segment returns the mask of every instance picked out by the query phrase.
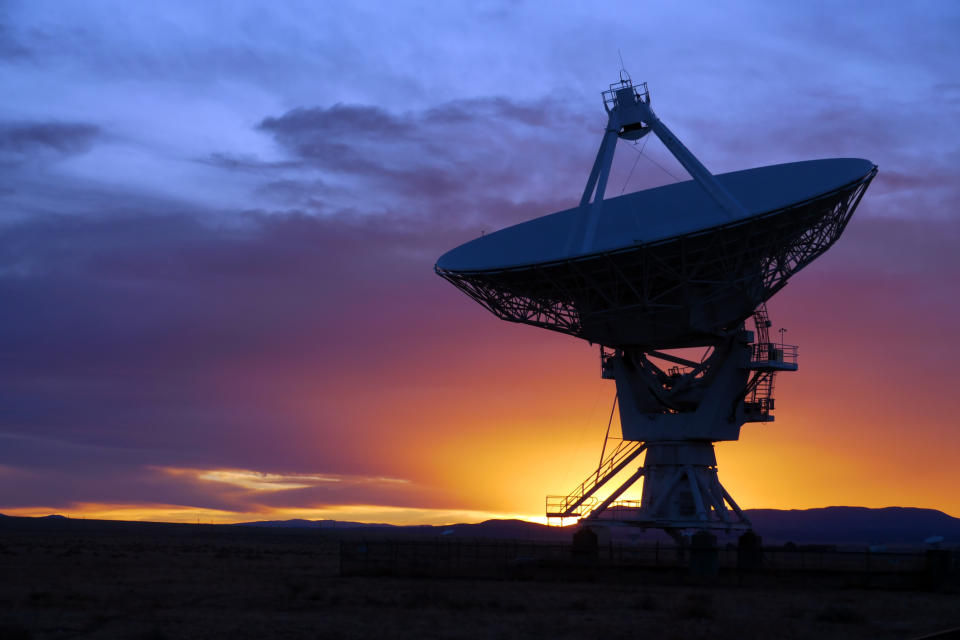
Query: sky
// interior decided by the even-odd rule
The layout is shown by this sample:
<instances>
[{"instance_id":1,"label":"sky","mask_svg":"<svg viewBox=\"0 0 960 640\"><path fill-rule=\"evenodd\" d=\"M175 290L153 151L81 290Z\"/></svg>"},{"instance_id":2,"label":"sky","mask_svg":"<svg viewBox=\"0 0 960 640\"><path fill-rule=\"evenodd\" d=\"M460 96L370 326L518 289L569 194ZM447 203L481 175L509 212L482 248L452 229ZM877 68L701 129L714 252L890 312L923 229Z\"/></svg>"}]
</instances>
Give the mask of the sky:
<instances>
[{"instance_id":1,"label":"sky","mask_svg":"<svg viewBox=\"0 0 960 640\"><path fill-rule=\"evenodd\" d=\"M744 508L806 508L839 505L927 507L960 516L956 406L960 267L960 6L952 2L659 3L417 2L30 2L0 1L0 405L0 513L216 523L295 518L434 524L502 517L540 518L546 494L566 494L595 468L614 395L612 382L602 380L596 349L569 336L500 321L433 273L433 264L444 251L486 232L577 204L606 122L599 92L616 79L621 60L636 81L648 81L655 111L712 172L718 173L781 162L843 156L870 158L880 170L841 240L769 303L772 320L800 350L800 371L778 377L776 423L744 426L740 442L717 445L721 481ZM641 155L621 142L607 191L613 195L686 179L681 166L653 139Z\"/></svg>"}]
</instances>

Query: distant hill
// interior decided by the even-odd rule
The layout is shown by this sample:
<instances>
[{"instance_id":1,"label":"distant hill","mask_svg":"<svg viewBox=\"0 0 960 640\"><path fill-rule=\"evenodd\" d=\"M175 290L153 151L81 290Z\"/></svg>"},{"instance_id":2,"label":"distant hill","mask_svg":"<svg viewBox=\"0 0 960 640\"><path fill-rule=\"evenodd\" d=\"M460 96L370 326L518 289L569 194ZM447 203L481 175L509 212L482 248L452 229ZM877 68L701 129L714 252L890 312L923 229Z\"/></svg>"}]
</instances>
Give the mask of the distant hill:
<instances>
[{"instance_id":1,"label":"distant hill","mask_svg":"<svg viewBox=\"0 0 960 640\"><path fill-rule=\"evenodd\" d=\"M785 543L856 544L916 545L933 536L943 536L945 545L960 545L960 519L932 509L893 507L874 509L862 507L828 507L802 510L752 509L745 512L767 544ZM491 520L474 524L457 524L445 526L403 526L334 521L287 520L246 523L242 526L355 530L399 534L434 535L464 537L567 541L571 534L571 527L557 528L520 520ZM654 530L650 530L642 535L651 539L669 539ZM634 534L636 530L624 529L617 537Z\"/></svg>"},{"instance_id":2,"label":"distant hill","mask_svg":"<svg viewBox=\"0 0 960 640\"><path fill-rule=\"evenodd\" d=\"M348 521L326 520L317 520L291 519L289 520L275 520L238 523L235 526L290 528L331 529L378 528L395 528L398 526L384 523L364 523Z\"/></svg>"},{"instance_id":3,"label":"distant hill","mask_svg":"<svg viewBox=\"0 0 960 640\"><path fill-rule=\"evenodd\" d=\"M894 507L875 509L860 507L827 507L817 509L793 510L755 509L746 512L753 523L755 530L767 540L831 543L899 544L919 544L931 536L943 536L945 544L960 544L960 518L954 518L940 511L929 509Z\"/></svg>"},{"instance_id":4,"label":"distant hill","mask_svg":"<svg viewBox=\"0 0 960 640\"><path fill-rule=\"evenodd\" d=\"M848 546L887 545L891 547L920 546L930 537L941 536L945 547L960 546L960 520L936 510L898 507L875 509L860 507L828 507L803 510L754 509L745 511L766 545L778 545L789 541L798 544L834 544ZM198 531L248 532L243 535L273 535L268 532L292 536L310 535L315 532L384 537L408 537L475 538L569 542L575 526L552 527L521 520L499 520L438 526L404 526L329 520L294 520L250 522L231 525L210 525L84 520L55 516L32 518L0 516L0 530L75 531L175 531L191 536ZM645 531L623 527L611 529L614 540L673 543L664 532L652 529ZM722 544L735 540L736 535L719 535Z\"/></svg>"},{"instance_id":5,"label":"distant hill","mask_svg":"<svg viewBox=\"0 0 960 640\"><path fill-rule=\"evenodd\" d=\"M280 521L262 521L239 523L232 526L255 527L268 527L290 529L319 529L327 531L340 530L360 531L396 534L448 536L486 538L550 540L558 539L567 540L570 536L570 527L551 527L518 519L490 520L479 523L465 523L435 526L429 525L395 525L379 523L362 523L349 521L292 519Z\"/></svg>"}]
</instances>

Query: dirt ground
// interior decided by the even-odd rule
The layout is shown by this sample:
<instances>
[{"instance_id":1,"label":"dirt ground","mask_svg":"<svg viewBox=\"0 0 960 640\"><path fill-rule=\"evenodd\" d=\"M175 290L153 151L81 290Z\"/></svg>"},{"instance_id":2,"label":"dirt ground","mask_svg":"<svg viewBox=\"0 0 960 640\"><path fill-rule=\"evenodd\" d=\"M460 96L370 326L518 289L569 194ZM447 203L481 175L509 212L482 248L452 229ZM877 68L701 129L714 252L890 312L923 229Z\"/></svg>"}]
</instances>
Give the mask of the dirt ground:
<instances>
[{"instance_id":1,"label":"dirt ground","mask_svg":"<svg viewBox=\"0 0 960 640\"><path fill-rule=\"evenodd\" d=\"M833 638L911 638L960 625L960 594L948 591L933 592L836 589L823 590L800 587L731 588L588 582L343 578L338 575L338 539L331 534L235 533L184 526L145 532L37 532L0 529L0 639L123 638L164 639L187 638L619 638L651 636L668 639Z\"/></svg>"}]
</instances>

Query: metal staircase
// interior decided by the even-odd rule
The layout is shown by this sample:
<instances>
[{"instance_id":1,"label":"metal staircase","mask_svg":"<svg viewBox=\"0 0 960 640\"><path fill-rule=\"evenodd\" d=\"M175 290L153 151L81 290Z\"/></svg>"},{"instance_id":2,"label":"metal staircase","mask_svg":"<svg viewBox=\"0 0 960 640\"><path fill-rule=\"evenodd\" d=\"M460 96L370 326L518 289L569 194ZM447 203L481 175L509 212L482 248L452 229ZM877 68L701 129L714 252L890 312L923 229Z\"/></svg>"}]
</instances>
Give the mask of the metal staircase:
<instances>
[{"instance_id":1,"label":"metal staircase","mask_svg":"<svg viewBox=\"0 0 960 640\"><path fill-rule=\"evenodd\" d=\"M603 459L598 468L567 496L546 496L546 514L547 518L581 517L591 510L598 500L592 495L629 464L643 452L646 447L645 443L637 441L622 441Z\"/></svg>"}]
</instances>

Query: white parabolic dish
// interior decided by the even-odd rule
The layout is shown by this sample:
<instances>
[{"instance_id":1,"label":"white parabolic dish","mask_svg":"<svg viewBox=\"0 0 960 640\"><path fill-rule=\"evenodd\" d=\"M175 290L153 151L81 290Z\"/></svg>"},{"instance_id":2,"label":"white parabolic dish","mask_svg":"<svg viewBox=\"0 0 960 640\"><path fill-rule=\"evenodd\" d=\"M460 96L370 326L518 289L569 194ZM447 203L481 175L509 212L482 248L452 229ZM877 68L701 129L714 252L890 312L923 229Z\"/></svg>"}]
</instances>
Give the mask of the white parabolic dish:
<instances>
[{"instance_id":1,"label":"white parabolic dish","mask_svg":"<svg viewBox=\"0 0 960 640\"><path fill-rule=\"evenodd\" d=\"M439 258L436 265L441 270L455 272L478 272L507 269L574 259L582 256L626 249L718 227L731 225L786 208L860 181L875 168L871 161L855 158L835 158L773 165L716 175L717 179L743 206L749 214L735 219L692 180L650 189L605 200L592 247L584 252L578 242L582 235L590 207L575 207L518 224L473 240L451 250Z\"/></svg>"}]
</instances>

